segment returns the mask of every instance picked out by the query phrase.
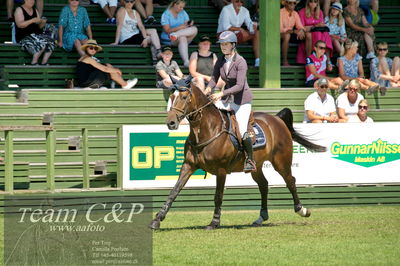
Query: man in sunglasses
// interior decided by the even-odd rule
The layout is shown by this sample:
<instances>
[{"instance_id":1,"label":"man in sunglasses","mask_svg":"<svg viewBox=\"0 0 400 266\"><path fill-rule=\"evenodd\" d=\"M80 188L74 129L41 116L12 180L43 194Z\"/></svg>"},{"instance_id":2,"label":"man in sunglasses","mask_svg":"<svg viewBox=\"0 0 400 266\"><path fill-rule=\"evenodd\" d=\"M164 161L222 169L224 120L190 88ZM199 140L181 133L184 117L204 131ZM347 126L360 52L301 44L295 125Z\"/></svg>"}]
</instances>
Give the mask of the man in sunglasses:
<instances>
[{"instance_id":1,"label":"man in sunglasses","mask_svg":"<svg viewBox=\"0 0 400 266\"><path fill-rule=\"evenodd\" d=\"M372 118L368 117L367 114L369 108L368 101L365 99L364 99L360 101L358 107L358 111L357 115L350 116L348 122L351 123L353 122L358 123L370 123L374 122Z\"/></svg>"},{"instance_id":2,"label":"man in sunglasses","mask_svg":"<svg viewBox=\"0 0 400 266\"><path fill-rule=\"evenodd\" d=\"M295 6L299 2L295 0L285 0L284 7L280 11L280 31L282 43L282 49L283 63L282 61L283 66L290 66L287 58L288 54L289 43L297 43L305 38L305 29L302 23L298 14L295 10Z\"/></svg>"},{"instance_id":3,"label":"man in sunglasses","mask_svg":"<svg viewBox=\"0 0 400 266\"><path fill-rule=\"evenodd\" d=\"M331 95L327 94L328 86L328 80L324 78L316 80L315 84L316 92L315 92L308 96L304 103L305 110L304 121L311 123L326 123L328 122L333 123L338 122L338 118L336 115L336 108L334 100Z\"/></svg>"}]
</instances>

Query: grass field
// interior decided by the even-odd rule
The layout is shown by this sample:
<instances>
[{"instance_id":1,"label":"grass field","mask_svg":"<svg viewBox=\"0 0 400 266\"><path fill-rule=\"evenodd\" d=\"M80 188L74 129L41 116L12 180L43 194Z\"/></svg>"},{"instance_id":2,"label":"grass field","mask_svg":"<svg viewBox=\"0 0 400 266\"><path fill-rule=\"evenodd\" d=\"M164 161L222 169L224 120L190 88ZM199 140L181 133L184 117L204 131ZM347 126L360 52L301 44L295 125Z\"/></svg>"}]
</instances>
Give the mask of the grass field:
<instances>
[{"instance_id":1,"label":"grass field","mask_svg":"<svg viewBox=\"0 0 400 266\"><path fill-rule=\"evenodd\" d=\"M213 231L206 231L202 228L209 223L212 215L212 211L201 211L185 212L172 210L161 225L161 229L154 232L153 265L400 265L400 206L367 206L365 207L349 207L312 209L312 214L310 218L302 218L289 209L270 210L270 219L263 227L253 228L248 225L259 216L257 211L223 211L221 228ZM3 238L3 229L0 236ZM4 219L0 219L2 225ZM1 243L1 254L3 247Z\"/></svg>"}]
</instances>

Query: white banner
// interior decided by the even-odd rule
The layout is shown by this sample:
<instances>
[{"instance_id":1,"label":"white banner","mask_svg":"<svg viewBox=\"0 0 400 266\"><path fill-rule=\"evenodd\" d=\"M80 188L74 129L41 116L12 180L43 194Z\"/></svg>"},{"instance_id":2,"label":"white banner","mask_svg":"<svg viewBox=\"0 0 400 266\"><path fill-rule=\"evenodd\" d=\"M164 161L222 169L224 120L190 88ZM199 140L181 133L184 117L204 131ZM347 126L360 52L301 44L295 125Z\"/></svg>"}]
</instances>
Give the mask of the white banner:
<instances>
[{"instance_id":1,"label":"white banner","mask_svg":"<svg viewBox=\"0 0 400 266\"><path fill-rule=\"evenodd\" d=\"M309 137L313 142L327 147L327 151L323 153L311 153L298 143L293 143L293 158L292 171L298 185L359 184L388 183L400 183L400 123L346 123L344 124L295 124L294 126L297 131ZM172 187L176 182L183 159L183 145L189 130L188 126L180 127L180 131L169 131L165 125L123 126L123 157L124 165L123 186L128 189L141 188L155 188ZM204 171L200 170L194 174L185 187L202 187L215 186L215 177L208 174L204 180ZM250 174L234 173L227 177L226 186L256 186ZM285 185L283 178L274 170L270 162L264 162L263 171L270 185Z\"/></svg>"}]
</instances>

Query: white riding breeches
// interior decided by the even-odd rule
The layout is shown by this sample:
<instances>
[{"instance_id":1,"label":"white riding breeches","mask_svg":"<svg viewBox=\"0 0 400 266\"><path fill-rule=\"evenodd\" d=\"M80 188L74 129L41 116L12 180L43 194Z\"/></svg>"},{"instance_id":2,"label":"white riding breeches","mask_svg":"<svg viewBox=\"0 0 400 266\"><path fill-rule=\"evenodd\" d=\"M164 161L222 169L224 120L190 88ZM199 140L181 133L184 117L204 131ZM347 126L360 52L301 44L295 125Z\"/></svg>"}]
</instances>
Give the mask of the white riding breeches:
<instances>
[{"instance_id":1,"label":"white riding breeches","mask_svg":"<svg viewBox=\"0 0 400 266\"><path fill-rule=\"evenodd\" d=\"M240 133L243 138L245 132L247 132L247 128L250 115L251 111L251 103L247 103L242 105L238 105L233 102L224 102L220 100L220 101L215 102L215 104L219 109L230 110L234 110L235 112L236 119L238 123Z\"/></svg>"}]
</instances>

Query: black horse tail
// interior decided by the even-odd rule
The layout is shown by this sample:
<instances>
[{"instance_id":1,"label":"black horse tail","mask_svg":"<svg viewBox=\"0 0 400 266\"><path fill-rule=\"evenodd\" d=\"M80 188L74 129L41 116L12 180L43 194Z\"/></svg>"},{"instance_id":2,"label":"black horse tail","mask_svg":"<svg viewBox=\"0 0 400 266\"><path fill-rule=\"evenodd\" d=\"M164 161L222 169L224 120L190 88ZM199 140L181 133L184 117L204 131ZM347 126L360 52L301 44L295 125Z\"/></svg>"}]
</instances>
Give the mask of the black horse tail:
<instances>
[{"instance_id":1,"label":"black horse tail","mask_svg":"<svg viewBox=\"0 0 400 266\"><path fill-rule=\"evenodd\" d=\"M291 133L293 140L307 148L308 150L316 152L324 152L326 151L326 147L315 144L310 141L304 136L297 132L293 127L293 116L292 111L288 108L284 108L279 112L275 115L282 119Z\"/></svg>"}]
</instances>

